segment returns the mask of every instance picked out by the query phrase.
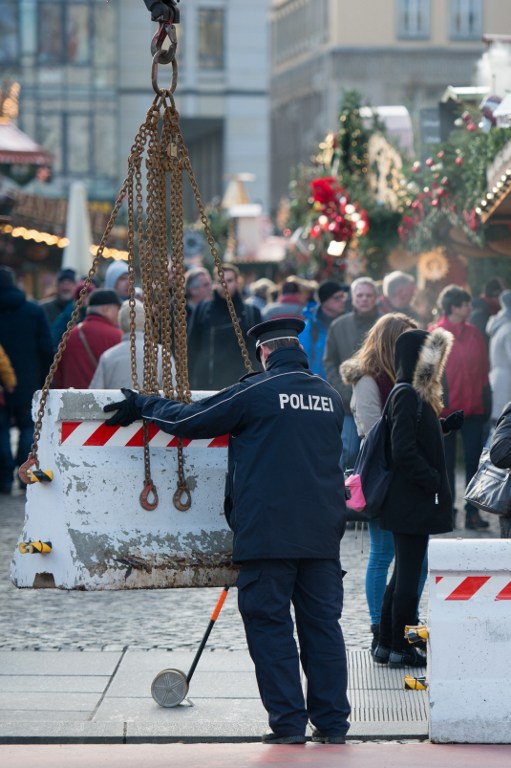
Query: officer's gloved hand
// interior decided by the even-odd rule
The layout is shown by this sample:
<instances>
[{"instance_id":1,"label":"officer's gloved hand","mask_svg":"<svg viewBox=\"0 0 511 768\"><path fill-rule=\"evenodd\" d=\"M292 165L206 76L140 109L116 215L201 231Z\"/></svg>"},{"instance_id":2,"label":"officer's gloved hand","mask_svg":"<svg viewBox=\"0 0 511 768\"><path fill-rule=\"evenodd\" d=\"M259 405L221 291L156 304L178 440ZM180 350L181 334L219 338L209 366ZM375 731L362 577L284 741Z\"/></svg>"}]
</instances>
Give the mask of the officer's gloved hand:
<instances>
[{"instance_id":1,"label":"officer's gloved hand","mask_svg":"<svg viewBox=\"0 0 511 768\"><path fill-rule=\"evenodd\" d=\"M173 22L174 18L175 4L172 0L144 0L146 6L151 13L151 17L152 21L169 21Z\"/></svg>"},{"instance_id":2,"label":"officer's gloved hand","mask_svg":"<svg viewBox=\"0 0 511 768\"><path fill-rule=\"evenodd\" d=\"M105 422L107 426L127 426L141 417L141 409L136 404L137 393L131 389L125 388L120 389L126 399L122 401L108 404L103 407L103 411L106 413L113 411L118 411Z\"/></svg>"},{"instance_id":3,"label":"officer's gloved hand","mask_svg":"<svg viewBox=\"0 0 511 768\"><path fill-rule=\"evenodd\" d=\"M464 414L463 410L457 410L445 418L440 420L443 434L448 434L449 432L459 430L462 426L464 422Z\"/></svg>"}]
</instances>

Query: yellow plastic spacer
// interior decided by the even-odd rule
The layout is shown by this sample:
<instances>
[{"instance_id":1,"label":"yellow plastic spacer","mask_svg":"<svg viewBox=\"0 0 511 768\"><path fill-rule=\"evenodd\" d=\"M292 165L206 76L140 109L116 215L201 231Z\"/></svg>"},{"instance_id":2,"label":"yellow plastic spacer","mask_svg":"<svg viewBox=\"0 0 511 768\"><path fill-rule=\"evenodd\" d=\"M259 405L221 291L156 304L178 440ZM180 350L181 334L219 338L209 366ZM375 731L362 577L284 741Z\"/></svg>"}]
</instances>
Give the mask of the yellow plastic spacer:
<instances>
[{"instance_id":1,"label":"yellow plastic spacer","mask_svg":"<svg viewBox=\"0 0 511 768\"><path fill-rule=\"evenodd\" d=\"M19 552L22 554L46 554L51 553L52 549L52 543L48 541L44 542L39 540L40 541L25 542L21 542L18 546Z\"/></svg>"},{"instance_id":2,"label":"yellow plastic spacer","mask_svg":"<svg viewBox=\"0 0 511 768\"><path fill-rule=\"evenodd\" d=\"M412 676L405 676L404 681L404 690L425 690L429 687L425 676L416 678Z\"/></svg>"},{"instance_id":3,"label":"yellow plastic spacer","mask_svg":"<svg viewBox=\"0 0 511 768\"><path fill-rule=\"evenodd\" d=\"M429 633L428 628L424 625L420 625L414 626L406 625L404 632L404 636L410 644L416 643L422 640L426 642L429 638Z\"/></svg>"},{"instance_id":4,"label":"yellow plastic spacer","mask_svg":"<svg viewBox=\"0 0 511 768\"><path fill-rule=\"evenodd\" d=\"M50 483L53 479L53 472L50 470L37 470L39 469L32 470L28 469L26 473L28 479L30 483L35 483L39 482L44 483Z\"/></svg>"}]
</instances>

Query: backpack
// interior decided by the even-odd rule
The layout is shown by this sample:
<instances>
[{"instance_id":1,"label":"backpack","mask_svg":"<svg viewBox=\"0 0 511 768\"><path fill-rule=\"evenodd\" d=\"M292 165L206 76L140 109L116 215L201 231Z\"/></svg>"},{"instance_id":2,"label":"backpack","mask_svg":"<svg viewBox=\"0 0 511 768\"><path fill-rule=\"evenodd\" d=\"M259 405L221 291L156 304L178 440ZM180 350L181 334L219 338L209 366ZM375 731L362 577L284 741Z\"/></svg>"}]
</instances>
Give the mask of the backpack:
<instances>
[{"instance_id":1,"label":"backpack","mask_svg":"<svg viewBox=\"0 0 511 768\"><path fill-rule=\"evenodd\" d=\"M391 391L385 404L381 416L369 430L362 445L354 465L353 473L345 479L345 485L348 497L346 501L347 508L358 513L366 520L372 520L379 516L393 475L393 470L389 465L387 458L386 445L389 433L387 412L392 395L399 389L405 387L414 388L409 384L404 382L395 385ZM417 422L419 422L422 414L422 401L417 394L418 405L417 410Z\"/></svg>"}]
</instances>

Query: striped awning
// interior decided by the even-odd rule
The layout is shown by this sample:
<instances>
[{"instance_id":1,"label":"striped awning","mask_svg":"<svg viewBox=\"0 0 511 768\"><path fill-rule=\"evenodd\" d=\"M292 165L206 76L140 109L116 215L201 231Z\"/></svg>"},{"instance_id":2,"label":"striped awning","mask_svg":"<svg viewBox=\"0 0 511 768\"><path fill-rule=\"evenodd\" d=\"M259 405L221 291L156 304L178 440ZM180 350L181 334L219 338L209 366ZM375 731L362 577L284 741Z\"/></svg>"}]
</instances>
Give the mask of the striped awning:
<instances>
[{"instance_id":1,"label":"striped awning","mask_svg":"<svg viewBox=\"0 0 511 768\"><path fill-rule=\"evenodd\" d=\"M53 161L52 155L46 151L39 145L19 129L11 122L0 122L0 164L21 165L51 165Z\"/></svg>"}]
</instances>

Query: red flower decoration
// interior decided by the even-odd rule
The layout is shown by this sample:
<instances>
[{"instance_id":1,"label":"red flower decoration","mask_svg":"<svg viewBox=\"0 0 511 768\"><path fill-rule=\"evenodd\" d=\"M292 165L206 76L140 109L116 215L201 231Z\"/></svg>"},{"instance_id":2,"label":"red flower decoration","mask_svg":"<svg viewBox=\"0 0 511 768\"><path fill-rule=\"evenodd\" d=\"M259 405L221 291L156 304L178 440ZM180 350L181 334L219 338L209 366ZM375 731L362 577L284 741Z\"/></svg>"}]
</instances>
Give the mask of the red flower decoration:
<instances>
[{"instance_id":1,"label":"red flower decoration","mask_svg":"<svg viewBox=\"0 0 511 768\"><path fill-rule=\"evenodd\" d=\"M325 177L317 179L311 181L312 192L314 201L324 205L331 202L334 202L337 194L343 190L338 184L337 181L334 177Z\"/></svg>"}]
</instances>

